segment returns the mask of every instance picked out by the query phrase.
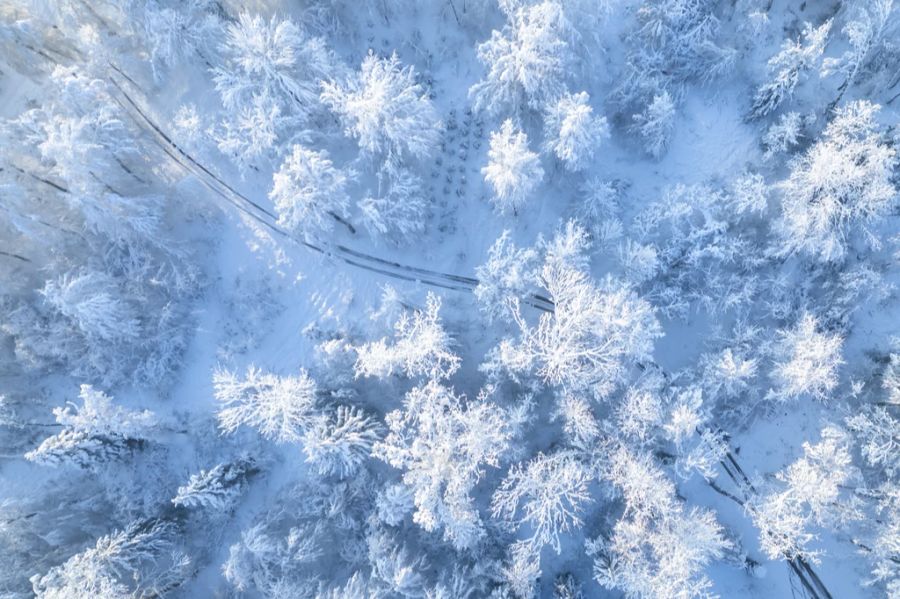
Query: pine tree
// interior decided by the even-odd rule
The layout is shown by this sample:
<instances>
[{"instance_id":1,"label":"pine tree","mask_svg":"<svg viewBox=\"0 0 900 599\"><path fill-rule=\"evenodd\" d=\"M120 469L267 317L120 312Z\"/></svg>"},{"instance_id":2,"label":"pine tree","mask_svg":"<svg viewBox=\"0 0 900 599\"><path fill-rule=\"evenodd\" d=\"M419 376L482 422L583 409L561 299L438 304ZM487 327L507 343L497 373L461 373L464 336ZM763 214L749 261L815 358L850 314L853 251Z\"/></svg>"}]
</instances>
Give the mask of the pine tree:
<instances>
[{"instance_id":1,"label":"pine tree","mask_svg":"<svg viewBox=\"0 0 900 599\"><path fill-rule=\"evenodd\" d=\"M320 418L304 435L303 444L307 462L311 463L320 475L333 475L343 478L354 475L370 456L373 446L380 438L381 426L375 419L359 409L343 405L337 407L333 413Z\"/></svg>"},{"instance_id":2,"label":"pine tree","mask_svg":"<svg viewBox=\"0 0 900 599\"><path fill-rule=\"evenodd\" d=\"M43 576L35 576L33 580L35 596L41 599L54 599L66 597L94 597L107 598L157 595L170 592L187 579L190 561L187 557L174 549L175 530L173 525L165 521L149 519L134 522L125 529L98 539L95 546L73 556L63 564L53 568Z\"/></svg>"},{"instance_id":3,"label":"pine tree","mask_svg":"<svg viewBox=\"0 0 900 599\"><path fill-rule=\"evenodd\" d=\"M671 138L676 113L674 101L666 90L655 96L643 112L633 116L634 123L633 128L641 138L647 152L655 158L660 158L667 150Z\"/></svg>"},{"instance_id":4,"label":"pine tree","mask_svg":"<svg viewBox=\"0 0 900 599\"><path fill-rule=\"evenodd\" d=\"M785 41L779 53L772 57L768 63L769 71L772 75L772 79L758 88L755 94L749 115L751 119L761 118L774 111L786 99L791 96L794 90L809 70L813 69L823 53L826 40L833 22L829 20L818 27L813 27L810 23L805 24L800 40L794 41Z\"/></svg>"},{"instance_id":5,"label":"pine tree","mask_svg":"<svg viewBox=\"0 0 900 599\"><path fill-rule=\"evenodd\" d=\"M53 409L56 420L64 429L57 434L44 440L39 447L25 454L26 459L42 464L54 466L69 463L85 468L93 468L102 462L120 458L128 452L141 447L151 440L158 425L156 417L147 410L138 412L115 405L110 397L88 385L82 385L79 396L82 406L71 404Z\"/></svg>"},{"instance_id":6,"label":"pine tree","mask_svg":"<svg viewBox=\"0 0 900 599\"><path fill-rule=\"evenodd\" d=\"M232 462L218 464L209 470L202 470L198 473L192 475L186 485L178 487L176 496L171 500L174 505L195 508L211 509L222 512L232 507L245 491L249 481L259 470L252 458L245 457Z\"/></svg>"}]
</instances>

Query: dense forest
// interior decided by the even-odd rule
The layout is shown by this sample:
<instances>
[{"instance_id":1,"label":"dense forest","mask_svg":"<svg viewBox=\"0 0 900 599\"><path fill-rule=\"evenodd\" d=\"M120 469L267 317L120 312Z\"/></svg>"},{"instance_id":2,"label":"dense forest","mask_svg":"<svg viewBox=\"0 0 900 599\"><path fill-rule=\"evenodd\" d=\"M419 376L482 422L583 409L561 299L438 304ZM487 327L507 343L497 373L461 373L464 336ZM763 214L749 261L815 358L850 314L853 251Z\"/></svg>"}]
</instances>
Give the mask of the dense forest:
<instances>
[{"instance_id":1,"label":"dense forest","mask_svg":"<svg viewBox=\"0 0 900 599\"><path fill-rule=\"evenodd\" d=\"M882 0L0 0L0 599L246 598L311 599L900 598L900 5Z\"/></svg>"}]
</instances>

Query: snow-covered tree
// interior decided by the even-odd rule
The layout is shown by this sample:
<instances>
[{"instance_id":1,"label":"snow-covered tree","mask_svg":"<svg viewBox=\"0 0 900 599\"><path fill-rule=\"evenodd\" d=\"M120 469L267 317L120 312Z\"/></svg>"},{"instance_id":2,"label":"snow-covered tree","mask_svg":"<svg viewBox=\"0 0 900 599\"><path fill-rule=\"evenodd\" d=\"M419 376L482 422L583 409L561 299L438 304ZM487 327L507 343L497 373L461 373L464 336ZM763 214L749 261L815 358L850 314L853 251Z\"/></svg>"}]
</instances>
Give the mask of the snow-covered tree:
<instances>
[{"instance_id":1,"label":"snow-covered tree","mask_svg":"<svg viewBox=\"0 0 900 599\"><path fill-rule=\"evenodd\" d=\"M559 3L552 0L521 5L509 11L509 22L502 31L492 31L491 38L477 47L479 59L488 69L485 79L472 86L469 91L477 109L497 113L508 110L517 115L527 108L539 111L557 100L564 93L567 70L573 59L571 48L566 40L570 37L570 25Z\"/></svg>"},{"instance_id":2,"label":"snow-covered tree","mask_svg":"<svg viewBox=\"0 0 900 599\"><path fill-rule=\"evenodd\" d=\"M780 51L768 61L768 68L771 79L759 87L755 93L749 116L753 119L762 118L779 107L784 100L791 96L797 85L807 76L807 72L815 68L823 53L826 41L833 22L829 19L817 28L808 23L805 25L799 40L785 40Z\"/></svg>"},{"instance_id":3,"label":"snow-covered tree","mask_svg":"<svg viewBox=\"0 0 900 599\"><path fill-rule=\"evenodd\" d=\"M86 272L75 275L66 275L55 281L51 280L46 283L42 292L48 304L73 323L89 339L101 342L116 342L124 339L135 338L141 334L140 326L135 307L122 300L115 281L111 276L102 272Z\"/></svg>"},{"instance_id":4,"label":"snow-covered tree","mask_svg":"<svg viewBox=\"0 0 900 599\"><path fill-rule=\"evenodd\" d=\"M79 395L83 405L68 404L64 407L58 407L53 410L56 420L63 428L59 433L44 440L39 447L25 454L26 459L42 464L51 465L73 463L82 467L93 467L99 462L117 458L131 450L136 449L149 442L158 426L157 416L146 410L138 412L114 404L109 396L89 385L82 385Z\"/></svg>"},{"instance_id":5,"label":"snow-covered tree","mask_svg":"<svg viewBox=\"0 0 900 599\"><path fill-rule=\"evenodd\" d=\"M776 385L773 396L781 401L785 401L807 395L820 399L825 399L830 391L836 387L838 381L837 369L843 362L841 355L842 338L838 335L821 332L818 320L812 315L807 313L802 316L794 328L779 331L775 351L775 362L772 377Z\"/></svg>"},{"instance_id":6,"label":"snow-covered tree","mask_svg":"<svg viewBox=\"0 0 900 599\"><path fill-rule=\"evenodd\" d=\"M884 140L876 119L879 107L863 100L840 107L818 141L803 155L792 161L790 177L783 183L782 216L780 227L783 243L782 253L802 253L824 261L839 261L844 257L854 234L866 223L876 222L890 210L898 192L891 175L897 163L896 150ZM877 243L873 235L868 234L869 244Z\"/></svg>"},{"instance_id":7,"label":"snow-covered tree","mask_svg":"<svg viewBox=\"0 0 900 599\"><path fill-rule=\"evenodd\" d=\"M4 498L0 503L0 575L0 588L12 599L34 597L33 585L29 578L47 573L50 569L63 563L83 546L74 547L73 542L87 543L109 531L111 516L118 511L106 492L106 484L96 475L85 476L79 471L61 471L40 484L34 484L38 478L31 473L27 476L5 477L4 482Z\"/></svg>"},{"instance_id":8,"label":"snow-covered tree","mask_svg":"<svg viewBox=\"0 0 900 599\"><path fill-rule=\"evenodd\" d=\"M389 346L386 338L360 346L356 349L358 356L355 367L356 376L375 376L381 378L386 378L399 371L409 377L425 376L433 380L449 378L460 367L460 357L451 351L455 342L444 329L439 314L441 303L439 296L429 292L424 310L407 311L402 313L394 326L394 343Z\"/></svg>"},{"instance_id":9,"label":"snow-covered tree","mask_svg":"<svg viewBox=\"0 0 900 599\"><path fill-rule=\"evenodd\" d=\"M265 373L251 366L243 378L228 370L217 370L213 377L215 396L222 406L217 413L220 428L226 433L232 433L242 426L249 426L257 430L264 438L283 443L300 441L310 426L314 424L317 413L317 384L303 369L295 376L282 377L269 373Z\"/></svg>"},{"instance_id":10,"label":"snow-covered tree","mask_svg":"<svg viewBox=\"0 0 900 599\"><path fill-rule=\"evenodd\" d=\"M900 565L897 560L900 555L900 488L895 484L888 484L883 487L885 497L880 503L882 516L877 523L874 533L866 552L873 565L872 575L867 584L878 583L883 585L890 599L894 599L900 591Z\"/></svg>"},{"instance_id":11,"label":"snow-covered tree","mask_svg":"<svg viewBox=\"0 0 900 599\"><path fill-rule=\"evenodd\" d=\"M380 492L377 499L377 515L380 521L391 526L398 526L415 507L412 489L401 483L389 485Z\"/></svg>"},{"instance_id":12,"label":"snow-covered tree","mask_svg":"<svg viewBox=\"0 0 900 599\"><path fill-rule=\"evenodd\" d=\"M593 109L589 102L589 96L585 91L577 94L566 94L554 105L550 107L545 118L545 143L547 150L554 153L568 171L580 171L587 167L604 139L609 137L609 127L605 117L594 115Z\"/></svg>"},{"instance_id":13,"label":"snow-covered tree","mask_svg":"<svg viewBox=\"0 0 900 599\"><path fill-rule=\"evenodd\" d=\"M708 354L701 358L701 363L704 371L703 376L704 386L713 397L733 397L748 389L759 371L759 360L747 348L739 347L727 347L719 352Z\"/></svg>"},{"instance_id":14,"label":"snow-covered tree","mask_svg":"<svg viewBox=\"0 0 900 599\"><path fill-rule=\"evenodd\" d=\"M705 566L724 555L724 551L730 546L712 512L695 508L687 509L676 499L674 485L652 462L648 456L620 448L613 452L605 475L623 493L624 511L609 534L601 536L587 543L588 554L594 557L594 575L599 584L608 588L622 590L627 598L662 597L707 597L712 584L704 573Z\"/></svg>"},{"instance_id":15,"label":"snow-covered tree","mask_svg":"<svg viewBox=\"0 0 900 599\"><path fill-rule=\"evenodd\" d=\"M565 393L557 400L557 409L554 414L554 418L561 420L566 437L574 447L582 448L591 447L600 436L600 424L593 412L590 400L575 394Z\"/></svg>"},{"instance_id":16,"label":"snow-covered tree","mask_svg":"<svg viewBox=\"0 0 900 599\"><path fill-rule=\"evenodd\" d=\"M149 410L135 411L115 405L110 397L89 385L81 385L79 396L83 405L68 404L64 407L54 408L53 412L58 423L73 430L105 435L119 435L129 438L146 438L147 434L157 426L156 417Z\"/></svg>"},{"instance_id":17,"label":"snow-covered tree","mask_svg":"<svg viewBox=\"0 0 900 599\"><path fill-rule=\"evenodd\" d=\"M210 9L212 3L205 0L192 0L171 7L156 1L145 3L143 7L143 38L149 52L149 59L155 80L161 83L165 70L174 67L180 60L189 58L194 51L203 56L212 34L222 26L217 14Z\"/></svg>"},{"instance_id":18,"label":"snow-covered tree","mask_svg":"<svg viewBox=\"0 0 900 599\"><path fill-rule=\"evenodd\" d=\"M892 353L890 357L888 365L885 370L883 377L883 386L886 390L888 395L887 400L891 405L896 405L900 404L900 354Z\"/></svg>"},{"instance_id":19,"label":"snow-covered tree","mask_svg":"<svg viewBox=\"0 0 900 599\"><path fill-rule=\"evenodd\" d=\"M822 75L827 76L835 74L843 75L844 80L839 87L839 95L831 105L836 105L843 96L847 88L859 78L866 70L870 70L873 62L879 60L872 55L880 53L888 54L882 46L884 38L890 35L889 22L894 5L894 0L875 0L868 2L849 3L850 18L841 30L851 47L838 57L825 58L822 63Z\"/></svg>"},{"instance_id":20,"label":"snow-covered tree","mask_svg":"<svg viewBox=\"0 0 900 599\"><path fill-rule=\"evenodd\" d=\"M106 599L159 595L171 592L187 579L191 563L187 557L174 549L175 529L173 525L161 520L150 519L134 522L123 530L99 538L94 546L73 556L61 565L55 567L42 576L35 576L33 582L35 596L41 599L59 599L71 597L96 597Z\"/></svg>"},{"instance_id":21,"label":"snow-covered tree","mask_svg":"<svg viewBox=\"0 0 900 599\"><path fill-rule=\"evenodd\" d=\"M190 319L185 308L199 287L198 269L190 260L193 249L177 241L166 221L176 217L175 195L150 174L157 164L113 95L110 83L75 67L58 67L50 74L45 102L0 125L0 136L6 145L14 142L17 151L3 156L3 181L16 189L0 210L0 231L13 231L21 242L34 235L32 242L17 246L35 266L30 275L16 277L17 286L26 283L31 295L5 293L7 301L0 326L12 338L22 364L39 371L62 366L78 378L108 387L124 383L164 385L186 344L186 332Z\"/></svg>"},{"instance_id":22,"label":"snow-covered tree","mask_svg":"<svg viewBox=\"0 0 900 599\"><path fill-rule=\"evenodd\" d=\"M582 200L575 210L575 215L592 237L597 247L604 248L610 247L623 236L623 230L622 223L619 218L620 207L619 203L623 189L622 181L609 180L599 177L589 177L580 187L580 195Z\"/></svg>"},{"instance_id":23,"label":"snow-covered tree","mask_svg":"<svg viewBox=\"0 0 900 599\"><path fill-rule=\"evenodd\" d=\"M694 508L689 510L682 509L646 520L636 515L616 522L610 541L595 542L590 549L597 554L594 569L595 578L603 587L622 590L628 598L661 597L707 597L713 584L704 573L704 568L714 560L722 558L729 544L712 512Z\"/></svg>"},{"instance_id":24,"label":"snow-covered tree","mask_svg":"<svg viewBox=\"0 0 900 599\"><path fill-rule=\"evenodd\" d=\"M374 482L362 469L356 476L342 481L329 481L305 477L300 482L288 485L274 497L259 516L241 532L240 540L231 546L222 569L225 578L237 592L258 594L269 597L315 597L322 584L331 581L334 577L321 578L322 572L333 572L337 569L349 573L363 569L367 559L365 519L374 503Z\"/></svg>"},{"instance_id":25,"label":"snow-covered tree","mask_svg":"<svg viewBox=\"0 0 900 599\"><path fill-rule=\"evenodd\" d=\"M342 585L326 589L320 588L319 592L315 595L315 599L329 599L360 598L368 596L371 592L366 578L359 572L356 572Z\"/></svg>"},{"instance_id":26,"label":"snow-covered tree","mask_svg":"<svg viewBox=\"0 0 900 599\"><path fill-rule=\"evenodd\" d=\"M538 245L543 252L544 258L543 268L572 268L586 273L590 268L590 256L589 251L592 245L592 241L586 230L576 220L572 219L559 227L549 240L540 239Z\"/></svg>"},{"instance_id":27,"label":"snow-covered tree","mask_svg":"<svg viewBox=\"0 0 900 599\"><path fill-rule=\"evenodd\" d=\"M399 245L413 239L413 235L423 232L428 208L422 180L409 169L399 168L390 173L380 171L378 175L379 193L367 196L358 203L363 224L372 235L386 238Z\"/></svg>"},{"instance_id":28,"label":"snow-covered tree","mask_svg":"<svg viewBox=\"0 0 900 599\"><path fill-rule=\"evenodd\" d=\"M150 172L137 133L131 125L129 117L118 104L107 80L95 78L74 67L56 67L50 77L51 99L40 108L26 111L3 127L3 136L27 141L18 153L20 159L27 157L28 173L47 183L39 192L45 194L52 189L60 192L59 201L75 210L84 219L84 226L137 254L146 253L146 246L161 249L164 245L159 227L165 201L153 196L143 180Z\"/></svg>"},{"instance_id":29,"label":"snow-covered tree","mask_svg":"<svg viewBox=\"0 0 900 599\"><path fill-rule=\"evenodd\" d=\"M492 200L497 210L502 213L517 213L531 194L543 179L544 171L537 154L529 150L527 137L525 133L516 129L512 120L506 119L499 130L491 134L487 165L481 169L485 179L492 187L494 192Z\"/></svg>"},{"instance_id":30,"label":"snow-covered tree","mask_svg":"<svg viewBox=\"0 0 900 599\"><path fill-rule=\"evenodd\" d=\"M678 98L687 84L694 81L708 82L730 71L734 66L738 52L722 44L722 29L718 15L719 4L713 0L646 0L635 8L636 28L627 34L628 44L622 73L618 77L619 83L613 91L611 100L630 112L634 106L645 106L665 91Z\"/></svg>"},{"instance_id":31,"label":"snow-covered tree","mask_svg":"<svg viewBox=\"0 0 900 599\"><path fill-rule=\"evenodd\" d=\"M267 92L254 97L231 114L229 119L223 121L218 131L214 132L218 150L232 159L243 171L255 164L258 159L274 155L281 130L287 125L281 108Z\"/></svg>"},{"instance_id":32,"label":"snow-covered tree","mask_svg":"<svg viewBox=\"0 0 900 599\"><path fill-rule=\"evenodd\" d=\"M654 438L658 428L662 426L665 415L663 400L657 389L640 386L635 386L627 390L616 410L615 417L616 426L622 437L626 438L636 446L644 446Z\"/></svg>"},{"instance_id":33,"label":"snow-covered tree","mask_svg":"<svg viewBox=\"0 0 900 599\"><path fill-rule=\"evenodd\" d=\"M30 14L30 6L23 2L19 7L8 6L0 22L0 46L8 64L15 71L31 76L37 76L50 70L64 57L72 52L73 42L55 34L38 15Z\"/></svg>"},{"instance_id":34,"label":"snow-covered tree","mask_svg":"<svg viewBox=\"0 0 900 599\"><path fill-rule=\"evenodd\" d=\"M868 464L873 467L883 469L890 477L900 470L900 419L893 417L889 411L883 406L875 406L847 418L846 422L847 426L855 435L862 454Z\"/></svg>"},{"instance_id":35,"label":"snow-covered tree","mask_svg":"<svg viewBox=\"0 0 900 599\"><path fill-rule=\"evenodd\" d=\"M550 545L557 553L561 552L560 536L582 525L580 515L590 501L588 486L592 477L589 468L579 461L573 453L563 451L550 454L541 453L527 463L513 466L492 497L491 510L494 517L516 523L516 527L527 530L530 535L527 539L517 542L528 546L527 550L538 555L543 546Z\"/></svg>"},{"instance_id":36,"label":"snow-covered tree","mask_svg":"<svg viewBox=\"0 0 900 599\"><path fill-rule=\"evenodd\" d=\"M153 355L153 349L143 345L155 337L156 327L164 323L151 321L143 309L148 307L148 298L133 295L122 278L115 278L103 271L79 270L46 280L34 303L21 305L9 312L2 328L15 339L17 355L23 363L39 369L65 364L77 376L109 386L127 377L140 381L139 372L157 357L165 359L161 354ZM176 335L172 342L178 341L177 331L168 331Z\"/></svg>"},{"instance_id":37,"label":"snow-covered tree","mask_svg":"<svg viewBox=\"0 0 900 599\"><path fill-rule=\"evenodd\" d=\"M320 39L307 37L296 24L289 20L282 20L272 17L268 22L260 16L244 12L229 25L220 49L225 59L225 64L213 69L214 80L225 107L231 111L238 111L258 96L267 95L283 110L305 118L318 101L318 86L320 80L332 74L334 60Z\"/></svg>"},{"instance_id":38,"label":"snow-covered tree","mask_svg":"<svg viewBox=\"0 0 900 599\"><path fill-rule=\"evenodd\" d=\"M174 505L195 508L210 509L221 512L231 508L245 491L251 477L258 473L259 469L252 458L246 457L230 462L218 464L209 470L202 470L196 474L192 474L186 485L178 487L176 496L171 500Z\"/></svg>"},{"instance_id":39,"label":"snow-covered tree","mask_svg":"<svg viewBox=\"0 0 900 599\"><path fill-rule=\"evenodd\" d=\"M363 60L359 73L342 82L331 81L323 83L321 98L340 118L346 135L358 140L359 146L366 154L384 160L388 165L400 166L405 159L421 159L431 155L438 145L442 126L437 111L422 86L416 82L416 74L412 66L402 67L397 55L393 54L388 58L381 58L370 52Z\"/></svg>"},{"instance_id":40,"label":"snow-covered tree","mask_svg":"<svg viewBox=\"0 0 900 599\"><path fill-rule=\"evenodd\" d=\"M624 272L625 277L629 282L638 285L652 278L660 269L660 263L657 249L651 244L641 244L630 239L625 239L616 249L617 256Z\"/></svg>"},{"instance_id":41,"label":"snow-covered tree","mask_svg":"<svg viewBox=\"0 0 900 599\"><path fill-rule=\"evenodd\" d=\"M504 564L500 572L507 586L496 594L501 598L505 599L511 596L529 599L533 598L536 585L541 575L540 561L532 552L520 550L512 553L509 561Z\"/></svg>"},{"instance_id":42,"label":"snow-covered tree","mask_svg":"<svg viewBox=\"0 0 900 599\"><path fill-rule=\"evenodd\" d=\"M768 128L762 139L763 146L766 148L765 157L769 158L788 152L799 144L804 135L804 129L807 119L798 112L792 111L779 116L779 120Z\"/></svg>"},{"instance_id":43,"label":"snow-covered tree","mask_svg":"<svg viewBox=\"0 0 900 599\"><path fill-rule=\"evenodd\" d=\"M667 150L671 137L676 115L675 104L667 91L662 91L662 93L655 95L644 111L633 116L633 129L640 137L646 151L655 158L660 158Z\"/></svg>"},{"instance_id":44,"label":"snow-covered tree","mask_svg":"<svg viewBox=\"0 0 900 599\"><path fill-rule=\"evenodd\" d=\"M510 301L524 297L530 290L539 285L539 252L533 248L518 248L511 240L511 233L506 229L489 249L487 261L475 269L479 282L474 291L475 296L479 303L479 308L484 311L490 320L498 319L511 320Z\"/></svg>"},{"instance_id":45,"label":"snow-covered tree","mask_svg":"<svg viewBox=\"0 0 900 599\"><path fill-rule=\"evenodd\" d=\"M404 408L390 413L386 419L389 430L387 437L374 446L375 455L403 472L402 481L412 490L415 509L413 520L427 531L443 529L444 537L459 549L471 548L483 538L485 532L471 492L483 475L486 466L498 466L502 454L508 449L512 434L504 411L484 398L470 402L434 380L413 389L404 398Z\"/></svg>"},{"instance_id":46,"label":"snow-covered tree","mask_svg":"<svg viewBox=\"0 0 900 599\"><path fill-rule=\"evenodd\" d=\"M878 471L886 474L888 479L893 479L896 473L900 472L900 419L891 409L900 403L900 354L891 354L888 363L883 372L882 384L887 396L882 405L864 406L858 411L845 419L848 429L854 433L856 443L867 464Z\"/></svg>"},{"instance_id":47,"label":"snow-covered tree","mask_svg":"<svg viewBox=\"0 0 900 599\"><path fill-rule=\"evenodd\" d=\"M296 144L273 177L273 186L269 194L278 215L278 223L290 231L309 236L332 231L335 222L346 223L350 201L346 186L354 174L335 167L327 152L311 150Z\"/></svg>"},{"instance_id":48,"label":"snow-covered tree","mask_svg":"<svg viewBox=\"0 0 900 599\"><path fill-rule=\"evenodd\" d=\"M90 76L74 67L57 67L50 76L55 101L42 108L26 111L17 120L19 130L31 144L50 173L66 182L69 193L63 196L67 202L75 202L89 210L93 208L88 214L97 220L91 225L101 229L106 219L114 218L93 204L103 204L91 196L110 193L104 186L121 168L117 161L134 155L137 148L127 125L127 115L122 112L109 92L108 82Z\"/></svg>"},{"instance_id":49,"label":"snow-covered tree","mask_svg":"<svg viewBox=\"0 0 900 599\"><path fill-rule=\"evenodd\" d=\"M291 139L300 133L319 104L319 81L335 75L337 61L321 39L309 37L293 21L271 18L268 22L260 16L242 13L228 26L224 41L219 48L225 63L212 69L215 84L227 113L216 136L220 150L231 157L243 168L253 165L260 157L271 157L278 154L278 142Z\"/></svg>"},{"instance_id":50,"label":"snow-covered tree","mask_svg":"<svg viewBox=\"0 0 900 599\"><path fill-rule=\"evenodd\" d=\"M732 181L730 187L729 201L738 215L751 214L764 214L768 207L769 187L760 173L743 173Z\"/></svg>"},{"instance_id":51,"label":"snow-covered tree","mask_svg":"<svg viewBox=\"0 0 900 599\"><path fill-rule=\"evenodd\" d=\"M759 288L758 270L767 260L759 250L754 227L747 220L762 203L759 186L755 184L739 189L732 188L729 193L704 185L677 185L665 189L661 200L648 206L635 217L632 230L640 244L654 246L657 261L654 276L650 279L648 297L660 311L670 317L680 316L685 319L692 309L699 306L714 313L742 309L750 303ZM750 202L752 206L742 206L742 202Z\"/></svg>"},{"instance_id":52,"label":"snow-covered tree","mask_svg":"<svg viewBox=\"0 0 900 599\"><path fill-rule=\"evenodd\" d=\"M623 284L609 277L598 286L591 282L586 274L568 265L548 262L542 270L542 283L554 304L554 312L542 314L536 326L529 325L521 314L515 313L522 334L517 344L507 339L498 347L495 358L513 373L527 373L533 370L543 381L574 391L587 390L599 398L606 396L616 387L630 364L651 356L655 338L662 334L651 306Z\"/></svg>"},{"instance_id":53,"label":"snow-covered tree","mask_svg":"<svg viewBox=\"0 0 900 599\"><path fill-rule=\"evenodd\" d=\"M222 568L224 578L240 592L258 589L263 592L269 592L285 586L284 571L288 570L294 547L289 545L290 541L286 542L267 534L265 525L261 522L242 531L240 541L230 546L229 555ZM312 548L304 542L297 556L302 559L307 558Z\"/></svg>"},{"instance_id":54,"label":"snow-covered tree","mask_svg":"<svg viewBox=\"0 0 900 599\"><path fill-rule=\"evenodd\" d=\"M426 596L426 580L423 574L428 568L426 560L421 556L417 556L411 552L399 542L384 532L376 530L368 539L368 559L372 569L372 577L375 584L382 593L407 599Z\"/></svg>"},{"instance_id":55,"label":"snow-covered tree","mask_svg":"<svg viewBox=\"0 0 900 599\"><path fill-rule=\"evenodd\" d=\"M333 413L318 419L314 425L309 428L303 438L304 451L307 462L311 463L320 475L334 475L343 478L353 475L369 457L373 446L380 439L381 426L374 418L357 408L342 405L337 407Z\"/></svg>"},{"instance_id":56,"label":"snow-covered tree","mask_svg":"<svg viewBox=\"0 0 900 599\"><path fill-rule=\"evenodd\" d=\"M565 573L557 576L554 582L553 591L553 599L583 599L582 587L571 573Z\"/></svg>"},{"instance_id":57,"label":"snow-covered tree","mask_svg":"<svg viewBox=\"0 0 900 599\"><path fill-rule=\"evenodd\" d=\"M819 553L808 546L816 537L814 526L828 526L845 522L857 517L858 513L852 496L842 490L856 475L850 451L850 439L846 432L830 425L822 431L820 442L814 445L804 441L802 457L777 474L772 488L746 507L760 531L760 545L771 559L791 559L801 557L815 561Z\"/></svg>"}]
</instances>

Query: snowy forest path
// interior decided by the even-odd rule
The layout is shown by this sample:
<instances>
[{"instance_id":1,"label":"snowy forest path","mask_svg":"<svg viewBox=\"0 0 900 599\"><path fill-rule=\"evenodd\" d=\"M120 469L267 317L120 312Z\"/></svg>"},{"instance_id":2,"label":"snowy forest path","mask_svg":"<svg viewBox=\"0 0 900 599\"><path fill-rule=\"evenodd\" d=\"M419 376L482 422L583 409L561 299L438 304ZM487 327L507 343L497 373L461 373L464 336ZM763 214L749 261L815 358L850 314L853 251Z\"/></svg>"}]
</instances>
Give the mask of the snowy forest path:
<instances>
[{"instance_id":1,"label":"snowy forest path","mask_svg":"<svg viewBox=\"0 0 900 599\"><path fill-rule=\"evenodd\" d=\"M477 278L435 271L388 260L341 245L319 245L298 237L277 224L277 215L237 190L181 148L148 114L128 92L115 75L109 75L109 81L120 97L114 97L126 114L130 115L136 126L149 135L155 144L183 171L194 176L207 188L242 213L272 232L314 252L351 266L399 280L423 284L431 287L467 293L472 293L480 282ZM739 490L740 498L726 492L710 481L713 489L745 507L757 493L730 447L720 465ZM801 583L806 594L812 599L834 599L808 561L801 557L785 558L792 572ZM536 293L521 299L523 303L543 312L552 313L554 309L553 301ZM140 86L119 68L111 64L111 68L138 90Z\"/></svg>"},{"instance_id":2,"label":"snowy forest path","mask_svg":"<svg viewBox=\"0 0 900 599\"><path fill-rule=\"evenodd\" d=\"M471 277L435 271L385 259L338 244L333 245L317 244L298 237L277 224L277 215L237 190L185 151L157 124L128 92L115 76L110 76L109 80L120 96L115 99L141 130L150 135L154 143L176 164L184 171L194 176L216 195L278 236L286 238L313 252L332 258L351 266L400 280L418 283L437 288L470 293L479 285L479 280ZM553 311L553 301L536 293L522 299L523 303L545 312ZM134 81L114 65L109 66L134 86L139 88Z\"/></svg>"}]
</instances>

